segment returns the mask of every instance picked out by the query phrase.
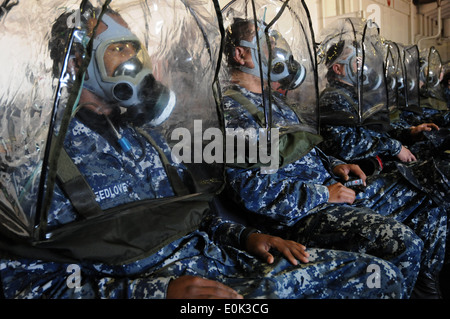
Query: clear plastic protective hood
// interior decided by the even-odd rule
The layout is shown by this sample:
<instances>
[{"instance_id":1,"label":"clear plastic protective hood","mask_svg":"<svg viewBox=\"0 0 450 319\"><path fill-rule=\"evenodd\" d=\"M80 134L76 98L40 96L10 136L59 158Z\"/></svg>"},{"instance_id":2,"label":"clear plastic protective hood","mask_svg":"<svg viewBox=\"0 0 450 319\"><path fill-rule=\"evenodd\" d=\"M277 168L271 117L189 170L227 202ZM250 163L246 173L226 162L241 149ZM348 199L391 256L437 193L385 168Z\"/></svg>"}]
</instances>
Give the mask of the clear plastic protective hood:
<instances>
[{"instance_id":1,"label":"clear plastic protective hood","mask_svg":"<svg viewBox=\"0 0 450 319\"><path fill-rule=\"evenodd\" d=\"M422 92L424 96L436 98L441 100L445 100L441 83L444 75L443 66L442 60L439 51L435 47L431 47L426 50L420 52L421 63L420 68L420 83Z\"/></svg>"},{"instance_id":2,"label":"clear plastic protective hood","mask_svg":"<svg viewBox=\"0 0 450 319\"><path fill-rule=\"evenodd\" d=\"M418 113L421 113L419 93L420 88L419 77L420 68L419 63L419 51L417 45L403 46L398 45L402 51L402 64L404 77L405 81L403 86L399 92L400 101L400 107L406 110Z\"/></svg>"},{"instance_id":3,"label":"clear plastic protective hood","mask_svg":"<svg viewBox=\"0 0 450 319\"><path fill-rule=\"evenodd\" d=\"M416 45L407 46L391 41L385 41L386 55L385 62L387 90L389 99L389 110L392 112L398 110L405 110L418 113L420 114L419 99L419 52Z\"/></svg>"},{"instance_id":4,"label":"clear plastic protective hood","mask_svg":"<svg viewBox=\"0 0 450 319\"><path fill-rule=\"evenodd\" d=\"M344 18L337 20L324 28L318 36L319 47L318 51L319 57L319 85L321 94L325 89L336 87L335 83L344 83L349 86L354 97L353 109L338 114L329 110L321 108L321 121L332 120L334 124L355 125L364 125L389 123L387 93L386 81L384 65L385 53L378 26L373 21L356 18ZM345 70L337 74L334 65L341 65Z\"/></svg>"},{"instance_id":5,"label":"clear plastic protective hood","mask_svg":"<svg viewBox=\"0 0 450 319\"><path fill-rule=\"evenodd\" d=\"M385 46L386 53L385 62L385 72L387 88L389 108L390 112L392 112L399 109L399 90L403 87L404 79L403 73L402 66L401 54L400 49L397 43L390 41L386 41Z\"/></svg>"},{"instance_id":6,"label":"clear plastic protective hood","mask_svg":"<svg viewBox=\"0 0 450 319\"><path fill-rule=\"evenodd\" d=\"M175 202L180 198L217 192L223 184L223 163L206 163L202 158L203 132L209 128L221 129L213 87L220 50L220 32L217 16L218 6L215 1L201 0L150 0L90 1L20 0L3 1L0 18L1 73L0 78L0 221L2 232L39 241L52 238L52 232L81 220L104 219L124 212L121 207L145 205L150 213L154 204L160 208L163 198ZM94 194L102 212L81 217L74 204L62 200L60 205L55 203L70 191L59 186L62 152L67 152ZM98 112L102 104L109 105L108 111ZM102 199L115 199L104 205ZM164 184L171 191L163 192ZM117 184L111 184L109 180L117 180ZM139 179L140 185L132 186ZM65 174L71 169L64 167Z\"/></svg>"},{"instance_id":7,"label":"clear plastic protective hood","mask_svg":"<svg viewBox=\"0 0 450 319\"><path fill-rule=\"evenodd\" d=\"M255 0L247 1L231 1L222 8L223 24L226 31L238 20L249 21L258 30L255 37L248 41L242 41L238 45L244 46L251 49L256 65L253 70L240 69L245 72L252 72L261 79L261 91L268 94L269 100L263 100L265 114L265 123L267 130L272 127L271 103L270 99L273 95L267 92L274 91L288 99L292 108L300 119L300 125L285 127L280 127L281 131L285 130L318 133L318 107L317 70L314 35L308 10L305 1ZM224 87L229 83L231 68L227 68L227 61L223 61L221 71L221 83Z\"/></svg>"}]
</instances>

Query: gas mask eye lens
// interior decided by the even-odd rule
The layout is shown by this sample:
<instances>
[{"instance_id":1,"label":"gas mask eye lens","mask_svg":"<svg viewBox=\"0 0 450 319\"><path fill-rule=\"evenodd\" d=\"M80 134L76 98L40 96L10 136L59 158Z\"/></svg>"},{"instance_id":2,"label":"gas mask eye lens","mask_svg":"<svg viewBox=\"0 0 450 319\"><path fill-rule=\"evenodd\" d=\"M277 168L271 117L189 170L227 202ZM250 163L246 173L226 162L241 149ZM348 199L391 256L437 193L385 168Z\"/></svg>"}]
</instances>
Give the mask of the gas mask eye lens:
<instances>
[{"instance_id":1,"label":"gas mask eye lens","mask_svg":"<svg viewBox=\"0 0 450 319\"><path fill-rule=\"evenodd\" d=\"M143 66L141 61L135 57L134 57L129 60L124 62L117 67L113 74L114 77L119 76L127 76L134 77L142 70Z\"/></svg>"}]
</instances>

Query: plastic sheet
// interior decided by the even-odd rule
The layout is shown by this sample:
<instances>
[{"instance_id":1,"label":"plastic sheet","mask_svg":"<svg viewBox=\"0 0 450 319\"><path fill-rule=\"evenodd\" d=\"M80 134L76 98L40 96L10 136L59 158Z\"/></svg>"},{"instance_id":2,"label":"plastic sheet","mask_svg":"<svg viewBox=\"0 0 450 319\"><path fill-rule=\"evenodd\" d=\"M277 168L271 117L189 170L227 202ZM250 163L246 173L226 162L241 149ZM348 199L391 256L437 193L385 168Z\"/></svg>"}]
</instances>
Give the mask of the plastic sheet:
<instances>
[{"instance_id":1,"label":"plastic sheet","mask_svg":"<svg viewBox=\"0 0 450 319\"><path fill-rule=\"evenodd\" d=\"M257 69L262 68L266 82L261 84L261 91L276 90L287 97L292 102L292 106L301 119L302 124L297 127L285 127L286 130L294 131L298 130L318 133L318 102L316 53L314 45L314 35L308 10L304 1L256 0L254 1L230 1L222 10L224 25L225 30L238 19L256 21L259 30L258 39L253 41L258 53L261 57ZM227 68L226 53L224 57L221 78L221 84L225 87L230 78L230 68ZM265 104L266 128L272 127L269 103ZM291 69L292 75L288 76L287 69ZM288 79L287 83L283 79Z\"/></svg>"},{"instance_id":2,"label":"plastic sheet","mask_svg":"<svg viewBox=\"0 0 450 319\"><path fill-rule=\"evenodd\" d=\"M100 17L111 9L120 15L130 32L135 35L151 61L151 73L155 80L171 92L173 108L159 125L150 125L145 121L135 124L140 129L158 134L172 147L180 141L171 134L180 127L193 139L198 137L196 149L191 143L184 150L192 154L183 158L185 174L190 180L190 194L213 194L223 185L223 163L207 163L196 159L196 150L203 150L202 132L209 128L221 129L221 122L217 112L217 99L214 95L213 84L219 59L220 35L216 13L217 6L215 2L205 0L155 1L87 1L21 0L4 2L0 19L0 38L2 71L0 76L0 221L2 232L9 236L40 241L50 238L47 227L51 219L49 212L56 185L59 151L71 122L81 107L79 103L84 84L89 78L88 63L96 59L89 37L78 32L94 17ZM130 109L119 104L122 116ZM145 198L145 204L151 210L151 198ZM81 62L75 69L73 63L78 57Z\"/></svg>"},{"instance_id":3,"label":"plastic sheet","mask_svg":"<svg viewBox=\"0 0 450 319\"><path fill-rule=\"evenodd\" d=\"M385 53L380 35L378 26L372 21L358 18L339 19L324 28L318 36L319 47L318 51L319 57L319 85L321 93L330 83L330 71L334 63L345 65L345 76L343 80L354 87L358 100L355 109L355 113L349 112L333 116L335 124L343 123L355 125L361 125L384 122L388 123L389 119L384 115L388 113L388 105L384 65Z\"/></svg>"},{"instance_id":4,"label":"plastic sheet","mask_svg":"<svg viewBox=\"0 0 450 319\"><path fill-rule=\"evenodd\" d=\"M420 68L420 72L421 90L423 90L425 96L429 96L441 100L445 100L442 87L440 84L444 76L443 65L439 51L435 47L431 47L419 53L422 61Z\"/></svg>"}]
</instances>

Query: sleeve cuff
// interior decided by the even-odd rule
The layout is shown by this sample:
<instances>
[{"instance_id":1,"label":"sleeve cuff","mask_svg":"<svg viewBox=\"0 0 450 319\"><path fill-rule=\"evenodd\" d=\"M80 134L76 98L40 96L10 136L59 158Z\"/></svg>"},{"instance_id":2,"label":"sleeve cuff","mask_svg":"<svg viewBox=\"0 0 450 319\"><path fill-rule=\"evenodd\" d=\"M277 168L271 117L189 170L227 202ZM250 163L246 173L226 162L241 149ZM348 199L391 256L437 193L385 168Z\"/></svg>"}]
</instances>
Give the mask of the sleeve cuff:
<instances>
[{"instance_id":1,"label":"sleeve cuff","mask_svg":"<svg viewBox=\"0 0 450 319\"><path fill-rule=\"evenodd\" d=\"M260 231L254 228L248 227L246 227L241 233L239 237L239 242L242 249L243 247L244 251L246 247L246 242L249 236L254 233L261 233Z\"/></svg>"},{"instance_id":2,"label":"sleeve cuff","mask_svg":"<svg viewBox=\"0 0 450 319\"><path fill-rule=\"evenodd\" d=\"M392 153L392 156L395 156L399 154L402 149L402 143L399 141L395 141L394 144L394 149Z\"/></svg>"}]
</instances>

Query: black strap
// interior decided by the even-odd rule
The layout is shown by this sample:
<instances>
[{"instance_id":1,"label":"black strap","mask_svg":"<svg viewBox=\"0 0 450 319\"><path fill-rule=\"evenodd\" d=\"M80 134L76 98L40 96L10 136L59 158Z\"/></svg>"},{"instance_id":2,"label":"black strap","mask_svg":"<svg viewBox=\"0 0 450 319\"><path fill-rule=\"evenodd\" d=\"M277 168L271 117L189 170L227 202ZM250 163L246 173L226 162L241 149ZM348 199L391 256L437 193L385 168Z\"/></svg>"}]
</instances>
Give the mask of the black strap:
<instances>
[{"instance_id":1,"label":"black strap","mask_svg":"<svg viewBox=\"0 0 450 319\"><path fill-rule=\"evenodd\" d=\"M77 167L64 149L62 149L58 160L57 177L60 183L59 185L66 194L77 212L82 216L86 218L91 218L99 215L103 212L99 205L95 199L96 197L92 190L91 186L87 182Z\"/></svg>"},{"instance_id":2,"label":"black strap","mask_svg":"<svg viewBox=\"0 0 450 319\"><path fill-rule=\"evenodd\" d=\"M150 135L150 134L141 128L135 128L139 133L146 138L148 142L152 145L159 154L160 158L163 163L166 173L170 181L170 183L174 191L177 196L182 196L187 195L192 193L188 189L178 173L177 168L171 165L167 157L164 152Z\"/></svg>"}]
</instances>

